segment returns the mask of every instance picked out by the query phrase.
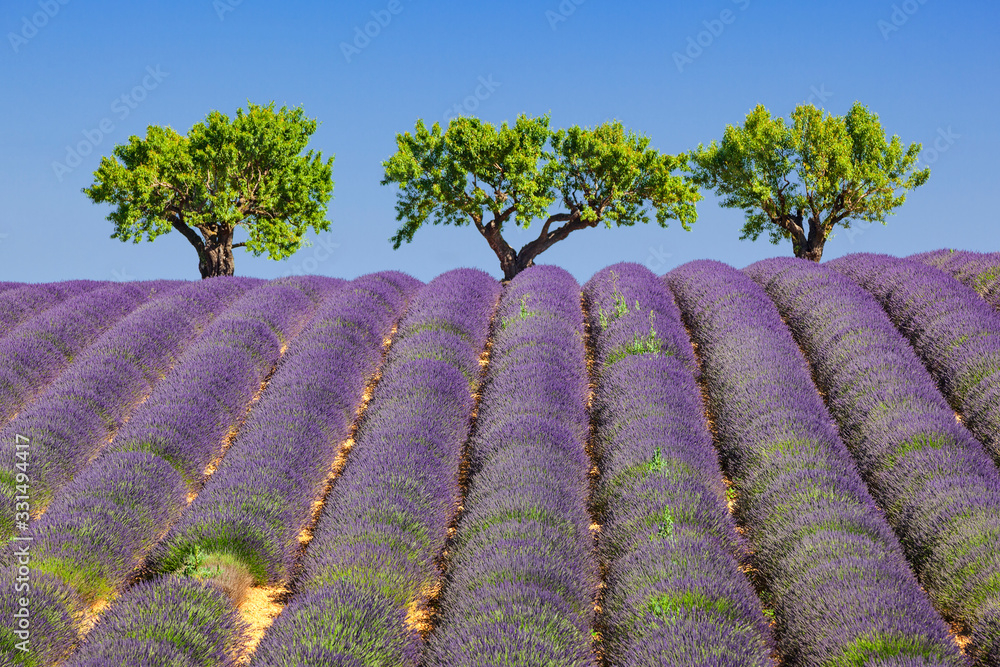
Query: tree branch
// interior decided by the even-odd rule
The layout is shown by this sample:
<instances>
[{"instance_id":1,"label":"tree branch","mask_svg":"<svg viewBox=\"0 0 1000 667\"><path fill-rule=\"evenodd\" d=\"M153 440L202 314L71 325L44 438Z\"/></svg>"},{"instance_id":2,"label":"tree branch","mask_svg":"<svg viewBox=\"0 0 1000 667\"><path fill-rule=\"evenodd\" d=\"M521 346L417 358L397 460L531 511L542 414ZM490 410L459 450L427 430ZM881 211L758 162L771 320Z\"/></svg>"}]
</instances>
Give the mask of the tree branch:
<instances>
[{"instance_id":1,"label":"tree branch","mask_svg":"<svg viewBox=\"0 0 1000 667\"><path fill-rule=\"evenodd\" d=\"M519 261L532 259L543 252L557 242L564 239L573 231L595 225L599 220L595 220L593 224L583 221L578 209L571 213L556 214L550 217L543 226L542 232L538 237L521 248L518 254ZM566 223L551 232L547 231L552 222L566 220Z\"/></svg>"},{"instance_id":2,"label":"tree branch","mask_svg":"<svg viewBox=\"0 0 1000 667\"><path fill-rule=\"evenodd\" d=\"M200 254L204 249L204 244L202 240L191 227L187 226L180 215L175 214L175 217L172 221L173 228L180 232L196 249Z\"/></svg>"}]
</instances>

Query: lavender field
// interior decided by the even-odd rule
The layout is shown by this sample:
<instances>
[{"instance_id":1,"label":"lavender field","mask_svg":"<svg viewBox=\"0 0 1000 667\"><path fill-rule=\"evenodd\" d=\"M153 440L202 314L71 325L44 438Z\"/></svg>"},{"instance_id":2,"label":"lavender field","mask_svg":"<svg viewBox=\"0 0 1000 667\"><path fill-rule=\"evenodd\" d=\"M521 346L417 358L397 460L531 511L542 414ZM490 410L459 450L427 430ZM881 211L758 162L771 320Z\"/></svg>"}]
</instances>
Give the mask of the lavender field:
<instances>
[{"instance_id":1,"label":"lavender field","mask_svg":"<svg viewBox=\"0 0 1000 667\"><path fill-rule=\"evenodd\" d=\"M769 667L996 667L1000 655L1000 255L944 250L903 258L858 253L820 264L792 258L767 259L740 270L713 260L691 262L659 276L637 263L609 265L581 285L563 268L536 265L504 284L478 269L454 269L425 284L399 271L374 273L349 281L319 276L107 283L0 284L0 616L0 665L89 667L280 666Z\"/></svg>"}]
</instances>

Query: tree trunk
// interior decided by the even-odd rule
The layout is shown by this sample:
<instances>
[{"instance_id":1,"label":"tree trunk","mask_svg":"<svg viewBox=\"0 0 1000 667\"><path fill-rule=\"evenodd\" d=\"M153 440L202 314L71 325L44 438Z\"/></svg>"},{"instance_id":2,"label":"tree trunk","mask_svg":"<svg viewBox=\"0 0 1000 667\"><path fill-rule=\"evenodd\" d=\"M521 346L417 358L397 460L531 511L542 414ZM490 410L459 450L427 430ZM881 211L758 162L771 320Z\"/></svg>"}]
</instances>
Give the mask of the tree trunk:
<instances>
[{"instance_id":1,"label":"tree trunk","mask_svg":"<svg viewBox=\"0 0 1000 667\"><path fill-rule=\"evenodd\" d=\"M809 233L807 238L802 242L796 243L793 238L793 249L796 257L810 260L818 263L821 261L826 239L822 224L815 220L809 219Z\"/></svg>"},{"instance_id":2,"label":"tree trunk","mask_svg":"<svg viewBox=\"0 0 1000 667\"><path fill-rule=\"evenodd\" d=\"M522 248L520 253L515 253L513 250L500 256L501 266L504 273L504 277L503 281L507 282L511 280L522 271L534 265L534 258L539 253L535 252L524 253L525 248Z\"/></svg>"},{"instance_id":3,"label":"tree trunk","mask_svg":"<svg viewBox=\"0 0 1000 667\"><path fill-rule=\"evenodd\" d=\"M823 251L823 245L821 242L818 246L809 248L805 250L801 257L817 263L821 262Z\"/></svg>"},{"instance_id":4,"label":"tree trunk","mask_svg":"<svg viewBox=\"0 0 1000 667\"><path fill-rule=\"evenodd\" d=\"M218 276L234 276L234 259L232 247L233 231L220 230L218 234L199 251L199 269L203 279Z\"/></svg>"}]
</instances>

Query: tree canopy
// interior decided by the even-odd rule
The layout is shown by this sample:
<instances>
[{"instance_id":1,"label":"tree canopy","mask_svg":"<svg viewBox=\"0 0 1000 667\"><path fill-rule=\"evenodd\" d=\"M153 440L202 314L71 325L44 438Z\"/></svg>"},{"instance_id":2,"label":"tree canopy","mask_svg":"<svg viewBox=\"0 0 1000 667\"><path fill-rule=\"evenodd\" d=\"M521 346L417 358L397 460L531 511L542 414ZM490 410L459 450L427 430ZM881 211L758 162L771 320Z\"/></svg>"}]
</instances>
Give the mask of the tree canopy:
<instances>
[{"instance_id":1,"label":"tree canopy","mask_svg":"<svg viewBox=\"0 0 1000 667\"><path fill-rule=\"evenodd\" d=\"M650 208L663 228L669 219L677 219L687 231L696 219L695 203L701 198L695 185L682 175L672 174L683 164L680 159L651 149L648 138L625 130L620 121L607 122L592 129L576 126L556 131L549 129L549 115L533 118L521 115L511 127L505 121L499 128L474 117L453 118L444 131L437 122L429 129L418 119L414 131L396 135L398 151L384 162L383 185L394 183L400 187L396 205L397 220L403 223L391 239L394 249L412 241L414 234L425 222L459 226L473 224L498 257L506 280L532 265L535 257L571 233L600 224L624 226L650 222ZM533 220L543 220L538 235L516 252L503 237L505 223L528 229Z\"/></svg>"},{"instance_id":2,"label":"tree canopy","mask_svg":"<svg viewBox=\"0 0 1000 667\"><path fill-rule=\"evenodd\" d=\"M810 104L797 106L791 114L791 123L773 116L760 104L747 116L743 126L727 126L722 141L700 146L684 157L696 183L714 190L725 207L744 209L746 221L740 238L755 240L766 231L774 244L791 238L795 256L820 261L826 240L837 225L848 229L853 219L880 223L906 200L906 192L926 183L930 169L914 170L921 146L914 142L905 148L897 135L888 138L876 114L856 102L844 117L827 114Z\"/></svg>"},{"instance_id":3,"label":"tree canopy","mask_svg":"<svg viewBox=\"0 0 1000 667\"><path fill-rule=\"evenodd\" d=\"M332 172L333 156L324 162L321 153L303 152L318 122L305 118L302 108L274 110L274 102L264 106L248 103L248 110L239 109L233 119L215 110L183 136L169 127L148 126L146 137L130 136L128 143L115 146L112 157L103 157L92 185L82 191L96 203L109 203L117 207L107 218L116 225L111 238L137 243L144 239L150 241L172 230L180 232L197 251L202 278L234 274L233 248L244 247L256 256L266 253L275 261L292 255L304 244L303 236L310 226L317 232L330 229L325 213L333 189ZM236 227L243 226L250 237L244 242L232 243Z\"/></svg>"}]
</instances>

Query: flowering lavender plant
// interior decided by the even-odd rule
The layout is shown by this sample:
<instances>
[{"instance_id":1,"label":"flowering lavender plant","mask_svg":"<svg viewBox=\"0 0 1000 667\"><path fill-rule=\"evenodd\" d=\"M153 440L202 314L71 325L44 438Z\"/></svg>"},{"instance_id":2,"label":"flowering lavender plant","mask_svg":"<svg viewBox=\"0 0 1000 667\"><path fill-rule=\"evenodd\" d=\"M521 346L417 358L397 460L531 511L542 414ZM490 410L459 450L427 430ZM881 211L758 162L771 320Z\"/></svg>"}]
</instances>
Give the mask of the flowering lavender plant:
<instances>
[{"instance_id":1,"label":"flowering lavender plant","mask_svg":"<svg viewBox=\"0 0 1000 667\"><path fill-rule=\"evenodd\" d=\"M15 444L19 436L31 439L32 501L35 514L42 512L52 498L101 448L175 362L178 356L205 326L234 298L259 281L247 279L223 278L187 285L136 309L108 330L38 398L0 431L0 534L7 538L12 528L14 487Z\"/></svg>"},{"instance_id":2,"label":"flowering lavender plant","mask_svg":"<svg viewBox=\"0 0 1000 667\"><path fill-rule=\"evenodd\" d=\"M721 470L705 418L699 389L692 371L697 365L679 311L667 286L646 268L636 264L617 264L596 273L584 287L598 372L594 402L595 443L601 472L594 499L602 523L598 546L608 574L602 605L604 652L609 665L725 665L770 666L773 640L759 600L746 576L738 570L741 545L727 508ZM664 342L655 348L622 356L633 340L645 334L649 315L655 315L655 339Z\"/></svg>"},{"instance_id":3,"label":"flowering lavender plant","mask_svg":"<svg viewBox=\"0 0 1000 667\"><path fill-rule=\"evenodd\" d=\"M947 273L916 261L892 257L887 255L855 254L832 261L828 265L847 276L873 294L902 333L907 337L937 381L953 408L961 414L964 423L1000 465L1000 315L981 299L972 288L966 287Z\"/></svg>"},{"instance_id":4,"label":"flowering lavender plant","mask_svg":"<svg viewBox=\"0 0 1000 667\"><path fill-rule=\"evenodd\" d=\"M88 291L45 310L16 328L0 340L0 359L4 359L0 371L0 426L12 418L33 398L69 366L72 361L105 332L148 298L148 292L138 285L111 285Z\"/></svg>"},{"instance_id":5,"label":"flowering lavender plant","mask_svg":"<svg viewBox=\"0 0 1000 667\"><path fill-rule=\"evenodd\" d=\"M430 635L426 662L435 665L498 665L519 664L573 666L595 664L590 644L597 579L587 508L589 458L584 449L589 420L586 405L588 386L579 285L564 270L539 265L525 270L508 284L495 317L490 366L482 390L476 429L469 446L470 468L469 485L451 552L438 623Z\"/></svg>"},{"instance_id":6,"label":"flowering lavender plant","mask_svg":"<svg viewBox=\"0 0 1000 667\"><path fill-rule=\"evenodd\" d=\"M1000 600L1000 551L985 535L1000 535L1000 475L982 447L956 419L925 367L876 301L850 279L828 267L786 258L761 261L744 270L766 288L812 363L815 376L841 432L876 500L896 531L922 583L936 605L949 620L976 630L978 639L969 652L985 657L1000 652L1000 626L989 627L988 613Z\"/></svg>"},{"instance_id":7,"label":"flowering lavender plant","mask_svg":"<svg viewBox=\"0 0 1000 667\"><path fill-rule=\"evenodd\" d=\"M738 510L752 549L751 565L758 571L768 607L774 608L776 640L783 658L793 665L861 665L872 659L912 656L958 667L965 662L904 559L898 540L870 495L811 378L808 365L773 303L749 276L717 261L694 261L665 275L697 345L723 462L740 494Z\"/></svg>"},{"instance_id":8,"label":"flowering lavender plant","mask_svg":"<svg viewBox=\"0 0 1000 667\"><path fill-rule=\"evenodd\" d=\"M347 437L366 384L375 372L381 358L382 346L419 282L397 271L364 276L342 286L321 306L317 314L287 352L227 454L192 504L151 555L150 566L158 572L178 571L197 549L206 554L223 553L241 562L258 583L277 581L286 576L299 546L298 535L309 520L312 503L322 495L324 484L341 442Z\"/></svg>"},{"instance_id":9,"label":"flowering lavender plant","mask_svg":"<svg viewBox=\"0 0 1000 667\"><path fill-rule=\"evenodd\" d=\"M415 665L423 645L419 634L406 621L408 608L426 603L427 592L440 583L436 562L445 543L448 526L459 498L458 477L463 444L467 441L473 404L469 374L478 378L479 356L486 344L490 319L500 291L499 283L484 272L466 269L447 272L416 293L399 325L379 381L360 424L345 468L336 480L310 542L297 588L302 592L272 626L255 655L254 665L339 665L349 658L364 664ZM315 632L315 620L329 613L337 620L323 632Z\"/></svg>"}]
</instances>

